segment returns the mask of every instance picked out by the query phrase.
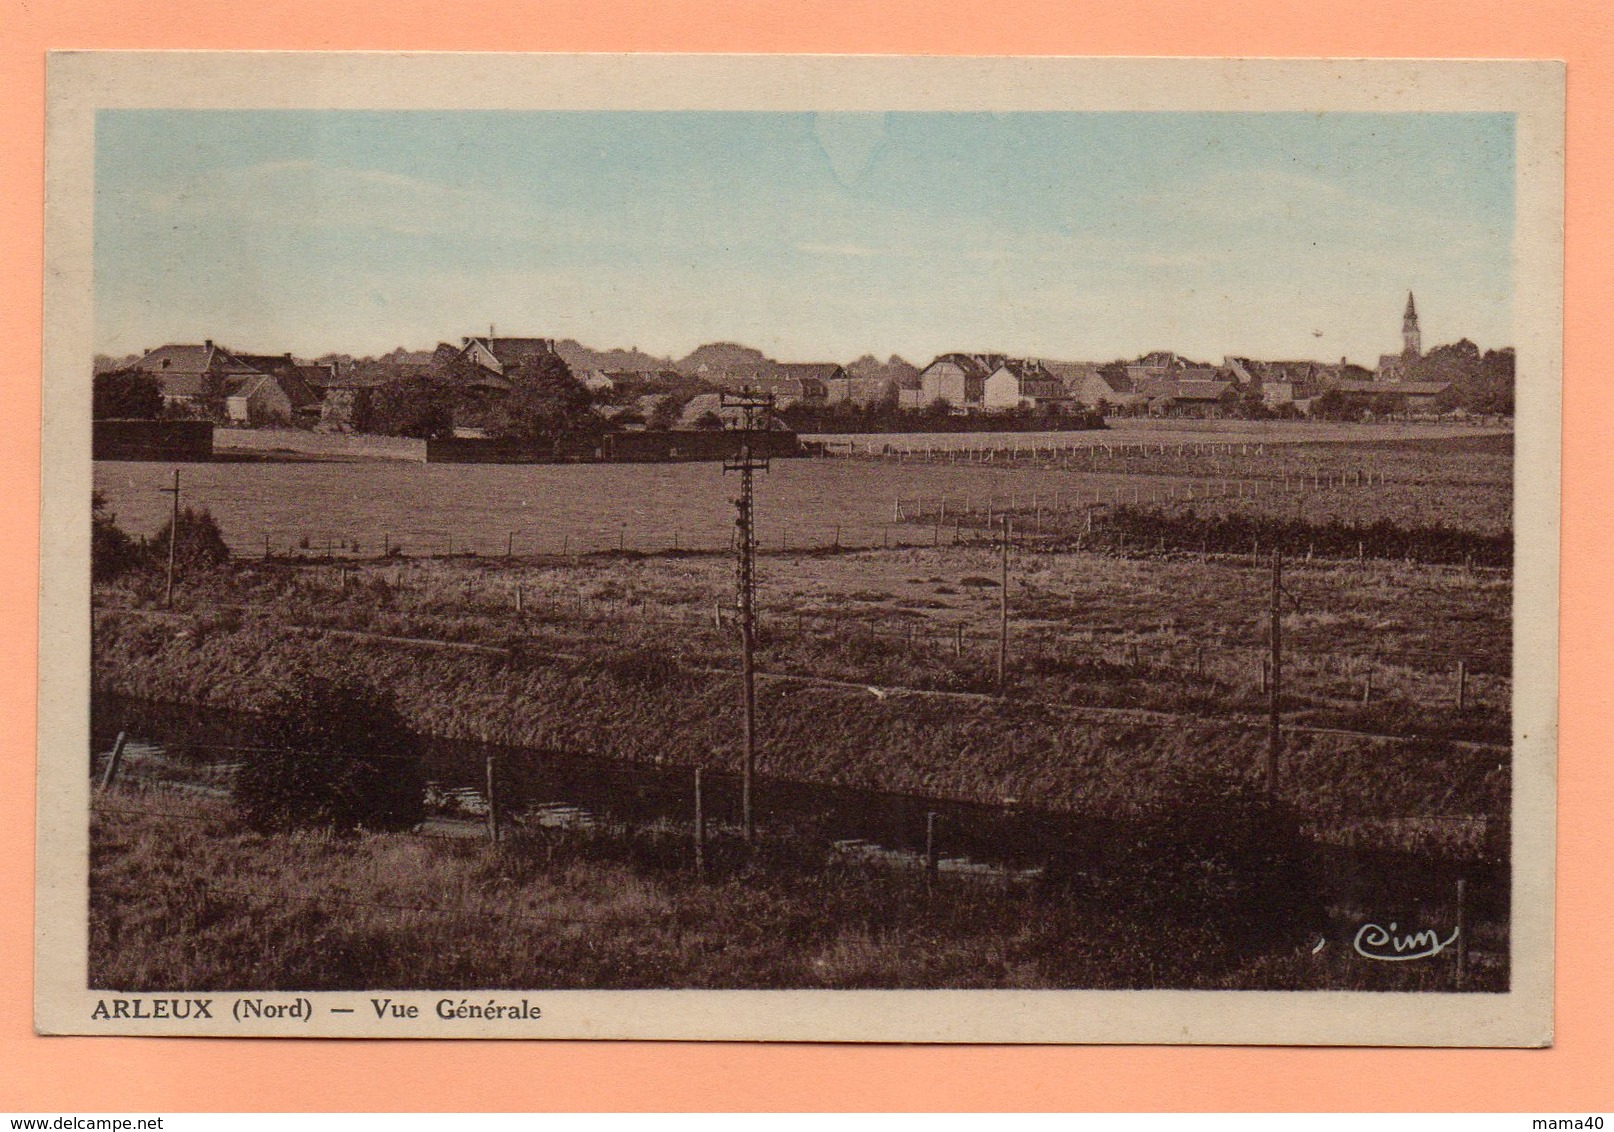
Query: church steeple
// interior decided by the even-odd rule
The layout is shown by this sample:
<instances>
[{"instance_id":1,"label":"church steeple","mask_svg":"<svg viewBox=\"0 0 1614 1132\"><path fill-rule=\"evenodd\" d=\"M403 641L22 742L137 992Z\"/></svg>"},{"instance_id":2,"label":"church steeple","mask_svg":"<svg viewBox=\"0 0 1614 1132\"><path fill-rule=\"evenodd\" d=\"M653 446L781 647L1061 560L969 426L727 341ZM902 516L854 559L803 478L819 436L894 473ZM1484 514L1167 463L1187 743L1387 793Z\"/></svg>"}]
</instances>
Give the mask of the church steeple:
<instances>
[{"instance_id":1,"label":"church steeple","mask_svg":"<svg viewBox=\"0 0 1614 1132\"><path fill-rule=\"evenodd\" d=\"M1415 357L1421 356L1421 334L1413 294L1409 291L1403 319L1403 354Z\"/></svg>"}]
</instances>

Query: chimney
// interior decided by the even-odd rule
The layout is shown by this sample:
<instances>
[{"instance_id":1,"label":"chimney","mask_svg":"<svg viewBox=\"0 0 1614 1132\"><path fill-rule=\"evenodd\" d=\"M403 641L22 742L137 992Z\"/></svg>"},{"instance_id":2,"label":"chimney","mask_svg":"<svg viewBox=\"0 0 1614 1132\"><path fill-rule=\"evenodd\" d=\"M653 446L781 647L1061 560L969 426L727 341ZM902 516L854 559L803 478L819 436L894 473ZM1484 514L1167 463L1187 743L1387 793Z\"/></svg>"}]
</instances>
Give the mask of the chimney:
<instances>
[{"instance_id":1,"label":"chimney","mask_svg":"<svg viewBox=\"0 0 1614 1132\"><path fill-rule=\"evenodd\" d=\"M495 325L490 322L489 329L489 343L491 344L495 336Z\"/></svg>"},{"instance_id":2,"label":"chimney","mask_svg":"<svg viewBox=\"0 0 1614 1132\"><path fill-rule=\"evenodd\" d=\"M211 350L214 346L213 340L209 338L204 340L204 344L207 349Z\"/></svg>"}]
</instances>

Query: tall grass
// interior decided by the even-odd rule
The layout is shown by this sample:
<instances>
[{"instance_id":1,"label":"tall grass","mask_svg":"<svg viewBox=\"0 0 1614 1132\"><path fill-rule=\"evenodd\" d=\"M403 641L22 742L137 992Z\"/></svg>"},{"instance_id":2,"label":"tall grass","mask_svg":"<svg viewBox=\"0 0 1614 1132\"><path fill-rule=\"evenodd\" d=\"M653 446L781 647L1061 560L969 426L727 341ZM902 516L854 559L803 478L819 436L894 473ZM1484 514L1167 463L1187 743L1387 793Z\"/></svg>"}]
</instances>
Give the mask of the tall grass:
<instances>
[{"instance_id":1,"label":"tall grass","mask_svg":"<svg viewBox=\"0 0 1614 1132\"><path fill-rule=\"evenodd\" d=\"M1236 893L1212 874L1206 883L1141 886L1142 898L1118 902L1113 886L1064 883L1008 888L944 879L928 892L921 877L813 857L783 846L752 856L733 851L706 882L692 876L677 848L663 841L561 834L500 847L398 834L372 834L337 840L308 833L259 834L240 827L216 804L168 799L162 817L111 810L94 814L91 833L90 986L128 990L816 987L1201 987L1447 989L1452 975L1446 964L1372 964L1352 959L1347 944L1312 951L1314 932L1344 943L1350 924L1291 916L1287 928L1215 897ZM1505 964L1476 965L1475 990L1505 987Z\"/></svg>"}]
</instances>

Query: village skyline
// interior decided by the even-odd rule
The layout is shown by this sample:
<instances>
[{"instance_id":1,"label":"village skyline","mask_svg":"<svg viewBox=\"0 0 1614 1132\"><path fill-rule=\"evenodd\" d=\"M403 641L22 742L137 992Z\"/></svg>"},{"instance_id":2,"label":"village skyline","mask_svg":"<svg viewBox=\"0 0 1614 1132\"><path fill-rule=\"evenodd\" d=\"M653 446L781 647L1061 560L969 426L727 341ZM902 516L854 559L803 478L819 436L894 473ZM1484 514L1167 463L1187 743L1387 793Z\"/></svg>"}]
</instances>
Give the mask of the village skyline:
<instances>
[{"instance_id":1,"label":"village skyline","mask_svg":"<svg viewBox=\"0 0 1614 1132\"><path fill-rule=\"evenodd\" d=\"M1370 360L1394 345L1385 328L1408 289L1421 296L1429 341L1511 342L1512 117L1480 114L779 114L108 111L97 116L96 348L113 357L211 336L238 348L373 356L487 328L680 358L703 343L737 342L787 360L900 356L917 364L948 351L1008 351L1027 357L1110 360L1168 348L1186 355Z\"/></svg>"}]
</instances>

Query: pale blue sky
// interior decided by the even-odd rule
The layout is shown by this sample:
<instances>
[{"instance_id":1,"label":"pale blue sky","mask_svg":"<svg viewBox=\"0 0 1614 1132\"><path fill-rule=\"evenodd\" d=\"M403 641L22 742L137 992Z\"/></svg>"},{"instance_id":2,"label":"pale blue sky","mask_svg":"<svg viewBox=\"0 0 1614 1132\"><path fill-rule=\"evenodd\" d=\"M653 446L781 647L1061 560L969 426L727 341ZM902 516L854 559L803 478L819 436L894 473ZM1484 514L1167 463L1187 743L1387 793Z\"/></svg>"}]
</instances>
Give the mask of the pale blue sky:
<instances>
[{"instance_id":1,"label":"pale blue sky","mask_svg":"<svg viewBox=\"0 0 1614 1132\"><path fill-rule=\"evenodd\" d=\"M1467 336L1486 348L1510 343L1514 119L1504 114L893 114L103 111L96 117L96 349L115 354L209 337L247 352L374 353L485 332L562 337L680 356L703 341L740 340L786 360L850 360L865 352L922 362L952 348L1097 361L1163 347L1212 360L1226 353L1364 361L1397 349L1406 290L1417 292L1426 346Z\"/></svg>"}]
</instances>

